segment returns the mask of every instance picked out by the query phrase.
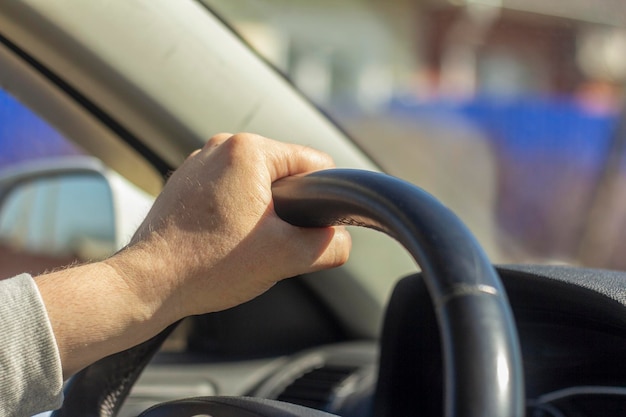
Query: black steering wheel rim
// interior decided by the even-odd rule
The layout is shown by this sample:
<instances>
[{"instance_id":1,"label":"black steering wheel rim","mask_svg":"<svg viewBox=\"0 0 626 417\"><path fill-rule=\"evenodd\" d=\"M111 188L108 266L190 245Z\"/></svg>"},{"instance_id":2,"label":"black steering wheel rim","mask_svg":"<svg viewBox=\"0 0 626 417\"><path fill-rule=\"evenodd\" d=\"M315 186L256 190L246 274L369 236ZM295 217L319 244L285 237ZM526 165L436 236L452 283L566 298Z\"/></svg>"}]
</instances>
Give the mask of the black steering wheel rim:
<instances>
[{"instance_id":1,"label":"black steering wheel rim","mask_svg":"<svg viewBox=\"0 0 626 417\"><path fill-rule=\"evenodd\" d=\"M296 226L313 227L337 225L357 225L379 230L398 240L412 255L421 268L435 311L440 330L444 364L444 415L450 416L485 417L522 416L524 412L524 386L520 348L512 313L503 286L491 263L469 231L454 214L426 192L394 177L368 171L335 169L317 172L306 176L284 178L273 186L275 210L280 217ZM104 359L82 371L73 380L67 390L64 406L52 415L57 417L87 415L113 417L139 374L166 336L162 334L139 346Z\"/></svg>"}]
</instances>

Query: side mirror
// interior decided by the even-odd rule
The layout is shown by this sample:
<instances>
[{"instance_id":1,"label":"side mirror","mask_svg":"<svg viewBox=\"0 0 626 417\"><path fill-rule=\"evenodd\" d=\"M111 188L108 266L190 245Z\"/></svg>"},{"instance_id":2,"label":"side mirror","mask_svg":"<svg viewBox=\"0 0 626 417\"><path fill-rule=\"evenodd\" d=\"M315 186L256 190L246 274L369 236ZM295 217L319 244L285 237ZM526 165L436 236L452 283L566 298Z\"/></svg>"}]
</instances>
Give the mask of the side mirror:
<instances>
[{"instance_id":1,"label":"side mirror","mask_svg":"<svg viewBox=\"0 0 626 417\"><path fill-rule=\"evenodd\" d=\"M98 160L86 157L73 157L22 165L0 174L0 279L24 272L36 274L73 263L106 258L124 245L131 236L152 203L151 197L102 165Z\"/></svg>"}]
</instances>

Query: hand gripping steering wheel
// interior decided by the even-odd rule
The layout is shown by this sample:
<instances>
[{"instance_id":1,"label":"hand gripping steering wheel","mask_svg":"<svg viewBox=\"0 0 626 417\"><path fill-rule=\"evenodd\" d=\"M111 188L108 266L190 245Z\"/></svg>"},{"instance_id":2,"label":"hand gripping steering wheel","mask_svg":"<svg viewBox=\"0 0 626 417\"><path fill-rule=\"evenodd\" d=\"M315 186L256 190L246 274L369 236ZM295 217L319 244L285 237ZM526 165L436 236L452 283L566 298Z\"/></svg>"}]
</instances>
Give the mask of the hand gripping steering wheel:
<instances>
[{"instance_id":1,"label":"hand gripping steering wheel","mask_svg":"<svg viewBox=\"0 0 626 417\"><path fill-rule=\"evenodd\" d=\"M396 239L409 251L421 268L434 307L441 337L444 369L444 414L448 417L521 417L524 412L524 384L519 343L511 310L502 285L494 269L478 244L458 218L430 195L413 185L386 175L365 171L337 169L317 172L303 177L289 177L275 183L273 189L275 209L280 217L297 226L309 227L337 225L352 225L368 227L381 231ZM138 376L171 330L172 326L159 335L138 346L103 359L78 373L66 388L64 406L54 413L53 417L114 417ZM163 403L144 412L143 417L205 416L220 417L321 417L330 414L294 405L261 399L226 397L207 397Z\"/></svg>"}]
</instances>

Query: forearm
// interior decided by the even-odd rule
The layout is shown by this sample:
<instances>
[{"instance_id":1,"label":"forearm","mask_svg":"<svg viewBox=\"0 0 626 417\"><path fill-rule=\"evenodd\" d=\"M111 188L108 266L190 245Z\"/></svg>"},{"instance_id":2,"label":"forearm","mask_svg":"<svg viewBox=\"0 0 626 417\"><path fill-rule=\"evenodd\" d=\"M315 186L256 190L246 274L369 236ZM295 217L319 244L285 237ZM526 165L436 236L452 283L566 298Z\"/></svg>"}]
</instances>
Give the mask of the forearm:
<instances>
[{"instance_id":1,"label":"forearm","mask_svg":"<svg viewBox=\"0 0 626 417\"><path fill-rule=\"evenodd\" d=\"M66 269L37 277L35 281L43 299L59 350L64 378L68 377L98 359L131 347L151 337L167 325L167 319L159 317L159 310L154 303L147 303L140 288L131 288L128 280L120 275L120 269L108 262L100 262Z\"/></svg>"}]
</instances>

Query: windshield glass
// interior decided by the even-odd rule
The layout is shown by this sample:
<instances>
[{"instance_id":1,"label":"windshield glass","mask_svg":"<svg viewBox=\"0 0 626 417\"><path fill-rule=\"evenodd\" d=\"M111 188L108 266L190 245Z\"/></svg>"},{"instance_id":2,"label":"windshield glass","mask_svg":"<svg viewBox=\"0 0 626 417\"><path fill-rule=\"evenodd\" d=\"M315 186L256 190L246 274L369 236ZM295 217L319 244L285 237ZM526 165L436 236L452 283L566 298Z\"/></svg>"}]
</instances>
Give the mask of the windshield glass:
<instances>
[{"instance_id":1,"label":"windshield glass","mask_svg":"<svg viewBox=\"0 0 626 417\"><path fill-rule=\"evenodd\" d=\"M621 238L626 220L626 184L623 167L625 131L620 127L623 86L626 76L626 17L622 2L610 0L544 1L517 0L327 1L314 2L275 0L254 1L204 0L205 4L230 24L246 41L334 119L386 170L426 189L455 211L472 229L495 262L559 262L626 269L626 241Z\"/></svg>"}]
</instances>

